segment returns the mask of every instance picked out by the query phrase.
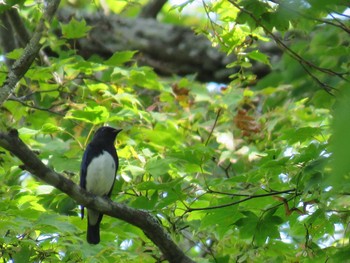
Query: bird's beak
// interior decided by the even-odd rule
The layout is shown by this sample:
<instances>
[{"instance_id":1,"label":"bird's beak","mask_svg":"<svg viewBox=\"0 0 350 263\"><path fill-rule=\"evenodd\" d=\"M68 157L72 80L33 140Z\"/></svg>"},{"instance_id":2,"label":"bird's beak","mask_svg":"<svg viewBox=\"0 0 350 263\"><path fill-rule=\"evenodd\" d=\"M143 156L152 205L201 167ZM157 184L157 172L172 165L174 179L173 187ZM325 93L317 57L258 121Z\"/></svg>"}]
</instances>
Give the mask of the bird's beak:
<instances>
[{"instance_id":1,"label":"bird's beak","mask_svg":"<svg viewBox=\"0 0 350 263\"><path fill-rule=\"evenodd\" d=\"M116 129L115 128L114 133L117 134L123 130L121 129Z\"/></svg>"}]
</instances>

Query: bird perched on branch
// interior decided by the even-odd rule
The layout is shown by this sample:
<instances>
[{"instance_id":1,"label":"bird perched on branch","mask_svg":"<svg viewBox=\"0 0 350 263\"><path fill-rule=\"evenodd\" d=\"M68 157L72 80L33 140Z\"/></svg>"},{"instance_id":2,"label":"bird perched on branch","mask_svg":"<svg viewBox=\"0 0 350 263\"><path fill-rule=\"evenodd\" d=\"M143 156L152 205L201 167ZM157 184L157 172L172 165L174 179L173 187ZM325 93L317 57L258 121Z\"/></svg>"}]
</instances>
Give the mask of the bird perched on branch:
<instances>
[{"instance_id":1,"label":"bird perched on branch","mask_svg":"<svg viewBox=\"0 0 350 263\"><path fill-rule=\"evenodd\" d=\"M95 134L92 140L88 145L84 153L81 166L80 177L80 187L81 187L89 192L98 196L106 196L110 197L112 191L119 162L114 142L117 135L121 130L106 126L98 129ZM100 225L103 215L100 213L91 209L87 209L87 219L88 223L87 228L87 242L91 244L98 244L100 241ZM81 206L81 217L84 218L84 206Z\"/></svg>"}]
</instances>

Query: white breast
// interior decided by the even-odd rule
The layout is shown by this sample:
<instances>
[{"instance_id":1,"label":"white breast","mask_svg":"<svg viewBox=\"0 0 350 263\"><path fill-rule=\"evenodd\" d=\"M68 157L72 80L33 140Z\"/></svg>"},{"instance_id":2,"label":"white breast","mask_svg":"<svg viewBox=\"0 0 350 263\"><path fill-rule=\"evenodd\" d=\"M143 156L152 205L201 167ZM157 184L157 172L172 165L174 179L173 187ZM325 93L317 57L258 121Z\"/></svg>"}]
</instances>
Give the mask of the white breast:
<instances>
[{"instance_id":1,"label":"white breast","mask_svg":"<svg viewBox=\"0 0 350 263\"><path fill-rule=\"evenodd\" d=\"M113 184L115 177L116 170L115 163L113 158L107 151L103 151L103 153L97 157L93 159L87 168L86 183L86 190L96 195L102 196L108 194Z\"/></svg>"}]
</instances>

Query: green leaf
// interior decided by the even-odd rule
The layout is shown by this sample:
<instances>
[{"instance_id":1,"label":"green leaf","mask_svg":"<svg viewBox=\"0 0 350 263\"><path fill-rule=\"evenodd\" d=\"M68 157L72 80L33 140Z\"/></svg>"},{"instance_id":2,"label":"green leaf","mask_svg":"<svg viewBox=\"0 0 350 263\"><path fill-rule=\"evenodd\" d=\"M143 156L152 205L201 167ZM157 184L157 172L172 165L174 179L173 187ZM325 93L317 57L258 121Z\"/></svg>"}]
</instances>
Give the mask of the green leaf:
<instances>
[{"instance_id":1,"label":"green leaf","mask_svg":"<svg viewBox=\"0 0 350 263\"><path fill-rule=\"evenodd\" d=\"M125 169L125 171L129 171L134 177L136 177L140 175L143 175L145 173L145 169L141 167L133 165L128 165Z\"/></svg>"},{"instance_id":2,"label":"green leaf","mask_svg":"<svg viewBox=\"0 0 350 263\"><path fill-rule=\"evenodd\" d=\"M62 33L65 38L70 39L76 39L84 37L88 34L87 33L92 27L86 25L86 22L83 18L81 21L77 21L75 18L71 18L73 19L67 24L62 24Z\"/></svg>"},{"instance_id":3,"label":"green leaf","mask_svg":"<svg viewBox=\"0 0 350 263\"><path fill-rule=\"evenodd\" d=\"M19 48L15 49L12 51L6 54L6 57L9 59L13 59L15 60L20 58L23 53L24 49L22 48Z\"/></svg>"},{"instance_id":4,"label":"green leaf","mask_svg":"<svg viewBox=\"0 0 350 263\"><path fill-rule=\"evenodd\" d=\"M72 233L76 230L74 226L68 221L64 217L54 214L52 214L42 213L38 219L37 218L36 224L39 225L45 226L50 231L56 231L58 230L64 233Z\"/></svg>"},{"instance_id":5,"label":"green leaf","mask_svg":"<svg viewBox=\"0 0 350 263\"><path fill-rule=\"evenodd\" d=\"M349 258L350 258L350 254L349 245L345 246L347 247L341 247L337 249L335 254L332 257L332 258L334 261L335 262L342 262L344 259Z\"/></svg>"},{"instance_id":6,"label":"green leaf","mask_svg":"<svg viewBox=\"0 0 350 263\"><path fill-rule=\"evenodd\" d=\"M160 199L156 205L156 207L155 208L159 210L163 208L167 207L177 202L178 202L180 196L181 196L180 194L175 192L176 191L169 190L171 191L163 192L163 198Z\"/></svg>"},{"instance_id":7,"label":"green leaf","mask_svg":"<svg viewBox=\"0 0 350 263\"><path fill-rule=\"evenodd\" d=\"M311 160L317 160L318 158L321 154L321 152L325 150L323 146L315 143L311 143L311 144L304 148L302 148L299 150L299 154L294 155L292 161L296 163L300 163L307 162Z\"/></svg>"},{"instance_id":8,"label":"green leaf","mask_svg":"<svg viewBox=\"0 0 350 263\"><path fill-rule=\"evenodd\" d=\"M167 158L165 159L155 158L151 158L147 163L145 167L146 171L149 172L152 176L157 177L162 176L168 173L169 169L169 165L175 160Z\"/></svg>"},{"instance_id":9,"label":"green leaf","mask_svg":"<svg viewBox=\"0 0 350 263\"><path fill-rule=\"evenodd\" d=\"M30 257L32 253L30 249L27 245L22 244L16 252L15 254L14 252L13 258L14 262L30 262Z\"/></svg>"},{"instance_id":10,"label":"green leaf","mask_svg":"<svg viewBox=\"0 0 350 263\"><path fill-rule=\"evenodd\" d=\"M2 3L0 5L0 13L4 12L10 9L14 8L14 6L22 6L24 4L25 0L5 0L7 1L2 1Z\"/></svg>"},{"instance_id":11,"label":"green leaf","mask_svg":"<svg viewBox=\"0 0 350 263\"><path fill-rule=\"evenodd\" d=\"M237 221L240 217L240 213L238 213L237 208L238 207L233 206L231 207L230 207L219 209L214 210L210 212L206 213L206 215L202 217L200 225L200 229L216 229L219 234L219 238L224 238L225 233L231 229L233 229L233 223Z\"/></svg>"},{"instance_id":12,"label":"green leaf","mask_svg":"<svg viewBox=\"0 0 350 263\"><path fill-rule=\"evenodd\" d=\"M62 129L62 128L55 125L51 123L46 123L42 126L41 131L42 133L46 134L50 134L55 133L63 130Z\"/></svg>"},{"instance_id":13,"label":"green leaf","mask_svg":"<svg viewBox=\"0 0 350 263\"><path fill-rule=\"evenodd\" d=\"M257 50L253 51L248 53L248 57L264 64L271 66L270 64L269 57L265 54L261 53Z\"/></svg>"},{"instance_id":14,"label":"green leaf","mask_svg":"<svg viewBox=\"0 0 350 263\"><path fill-rule=\"evenodd\" d=\"M350 113L350 93L349 89L345 89L342 93L338 98L338 100L336 103L334 114L334 119L332 123L332 128L334 133L331 140L331 150L333 151L332 166L333 169L332 174L327 181L332 185L338 187L347 187L349 179L350 171L350 164L349 160L350 152Z\"/></svg>"},{"instance_id":15,"label":"green leaf","mask_svg":"<svg viewBox=\"0 0 350 263\"><path fill-rule=\"evenodd\" d=\"M92 83L88 81L85 81L85 85L87 86L89 90L93 92L106 91L109 89L109 85L108 85L104 83Z\"/></svg>"},{"instance_id":16,"label":"green leaf","mask_svg":"<svg viewBox=\"0 0 350 263\"><path fill-rule=\"evenodd\" d=\"M184 179L182 178L178 178L176 179L166 183L159 183L151 181L142 182L136 186L138 190L167 190L171 189L178 184Z\"/></svg>"},{"instance_id":17,"label":"green leaf","mask_svg":"<svg viewBox=\"0 0 350 263\"><path fill-rule=\"evenodd\" d=\"M120 52L115 52L109 59L105 61L105 64L110 66L114 66L114 67L123 65L125 63L130 61L133 57L137 51L122 51Z\"/></svg>"},{"instance_id":18,"label":"green leaf","mask_svg":"<svg viewBox=\"0 0 350 263\"><path fill-rule=\"evenodd\" d=\"M143 67L139 68L133 68L130 73L130 80L131 84L132 84L153 90L160 90L162 86L161 82L159 80L157 75L151 68L147 67Z\"/></svg>"},{"instance_id":19,"label":"green leaf","mask_svg":"<svg viewBox=\"0 0 350 263\"><path fill-rule=\"evenodd\" d=\"M288 30L290 25L290 20L293 19L293 12L284 7L278 6L277 10L275 12L271 13L270 20L271 18L271 24L278 30L282 32L284 32Z\"/></svg>"},{"instance_id":20,"label":"green leaf","mask_svg":"<svg viewBox=\"0 0 350 263\"><path fill-rule=\"evenodd\" d=\"M82 110L70 110L65 117L67 119L71 119L78 120L96 125L99 125L104 123L108 121L109 116L109 112L106 107L102 106L96 106L92 107L86 107Z\"/></svg>"},{"instance_id":21,"label":"green leaf","mask_svg":"<svg viewBox=\"0 0 350 263\"><path fill-rule=\"evenodd\" d=\"M150 199L144 196L135 197L137 198L131 202L131 206L138 209L152 210L153 209L155 204L157 200L158 199L153 197L157 197L157 192L155 192L152 199L151 197Z\"/></svg>"},{"instance_id":22,"label":"green leaf","mask_svg":"<svg viewBox=\"0 0 350 263\"><path fill-rule=\"evenodd\" d=\"M286 139L291 144L297 143L298 142L302 142L306 140L307 139L311 139L317 135L320 134L321 130L320 128L316 127L300 127L302 128L295 129L291 129L284 131L284 135L280 138L282 139Z\"/></svg>"},{"instance_id":23,"label":"green leaf","mask_svg":"<svg viewBox=\"0 0 350 263\"><path fill-rule=\"evenodd\" d=\"M242 4L244 10L239 12L236 19L236 22L240 24L248 24L251 29L255 29L257 25L257 24L256 20L260 20L260 17L267 11L268 5L265 3L259 1L251 0L245 0L240 3L241 4ZM244 11L248 10L248 12Z\"/></svg>"},{"instance_id":24,"label":"green leaf","mask_svg":"<svg viewBox=\"0 0 350 263\"><path fill-rule=\"evenodd\" d=\"M240 236L245 239L251 239L255 233L257 224L258 224L259 220L259 219L254 213L247 211L245 211L241 213L245 215L234 223L239 229L240 231Z\"/></svg>"}]
</instances>

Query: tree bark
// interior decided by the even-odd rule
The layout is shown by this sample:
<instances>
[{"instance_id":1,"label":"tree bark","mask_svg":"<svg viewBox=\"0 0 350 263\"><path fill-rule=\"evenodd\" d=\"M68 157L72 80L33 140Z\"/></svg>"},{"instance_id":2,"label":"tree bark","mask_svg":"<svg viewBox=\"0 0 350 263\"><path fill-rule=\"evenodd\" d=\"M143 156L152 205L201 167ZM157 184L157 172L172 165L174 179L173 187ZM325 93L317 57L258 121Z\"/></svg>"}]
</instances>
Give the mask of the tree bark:
<instances>
[{"instance_id":1,"label":"tree bark","mask_svg":"<svg viewBox=\"0 0 350 263\"><path fill-rule=\"evenodd\" d=\"M167 1L168 0L151 0L153 1L149 1L142 9L139 15L139 17L144 18L156 18L158 14L161 10L164 5Z\"/></svg>"},{"instance_id":2,"label":"tree bark","mask_svg":"<svg viewBox=\"0 0 350 263\"><path fill-rule=\"evenodd\" d=\"M109 58L114 52L128 50L138 50L139 52L136 58L139 64L151 66L159 73L165 75L179 75L196 74L199 81L229 82L229 76L237 72L238 68L226 68L226 65L237 60L233 54L229 56L215 48L205 36L197 34L189 28L175 25L160 23L152 18L145 18L139 17L135 19L125 18L115 14L107 16L101 16L101 14L77 14L76 10L68 9L63 9L58 12L59 19L67 24L74 15L78 19L85 19L88 25L93 27L89 33L88 37L76 40L78 43L77 47L81 55L86 58L96 54L104 58ZM260 64L255 64L252 70L259 78L271 72L269 66ZM270 46L267 48L277 52L275 46Z\"/></svg>"}]
</instances>

